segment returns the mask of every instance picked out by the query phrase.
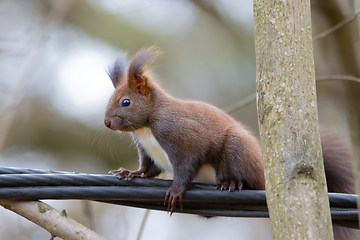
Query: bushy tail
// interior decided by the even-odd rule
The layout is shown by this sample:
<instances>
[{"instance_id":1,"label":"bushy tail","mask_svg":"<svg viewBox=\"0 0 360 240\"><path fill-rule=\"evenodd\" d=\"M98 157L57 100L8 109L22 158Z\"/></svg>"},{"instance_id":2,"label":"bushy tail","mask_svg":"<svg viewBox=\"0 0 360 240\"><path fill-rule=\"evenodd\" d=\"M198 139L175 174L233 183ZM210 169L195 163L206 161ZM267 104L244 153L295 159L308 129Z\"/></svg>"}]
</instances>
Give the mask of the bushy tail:
<instances>
[{"instance_id":1,"label":"bushy tail","mask_svg":"<svg viewBox=\"0 0 360 240\"><path fill-rule=\"evenodd\" d=\"M351 152L347 143L339 138L340 137L321 125L320 130L322 149L324 161L325 171L328 189L328 192L347 193L351 194L355 194L355 184L353 175L352 164L352 157ZM334 238L338 240L344 240L359 239L359 230L337 226L333 226L334 232Z\"/></svg>"}]
</instances>

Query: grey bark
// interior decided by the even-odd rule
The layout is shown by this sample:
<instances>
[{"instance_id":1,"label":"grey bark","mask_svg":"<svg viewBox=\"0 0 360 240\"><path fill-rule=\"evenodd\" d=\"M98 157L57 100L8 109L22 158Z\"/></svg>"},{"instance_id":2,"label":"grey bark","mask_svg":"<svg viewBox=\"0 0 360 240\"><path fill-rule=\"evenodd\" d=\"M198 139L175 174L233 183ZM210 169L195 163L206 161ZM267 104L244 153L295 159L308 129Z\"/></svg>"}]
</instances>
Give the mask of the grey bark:
<instances>
[{"instance_id":1,"label":"grey bark","mask_svg":"<svg viewBox=\"0 0 360 240\"><path fill-rule=\"evenodd\" d=\"M258 113L260 136L264 161L266 185L266 194L274 239L333 239L331 221L320 141L317 108L311 25L310 1L282 1L254 0L254 8L255 30L257 98Z\"/></svg>"}]
</instances>

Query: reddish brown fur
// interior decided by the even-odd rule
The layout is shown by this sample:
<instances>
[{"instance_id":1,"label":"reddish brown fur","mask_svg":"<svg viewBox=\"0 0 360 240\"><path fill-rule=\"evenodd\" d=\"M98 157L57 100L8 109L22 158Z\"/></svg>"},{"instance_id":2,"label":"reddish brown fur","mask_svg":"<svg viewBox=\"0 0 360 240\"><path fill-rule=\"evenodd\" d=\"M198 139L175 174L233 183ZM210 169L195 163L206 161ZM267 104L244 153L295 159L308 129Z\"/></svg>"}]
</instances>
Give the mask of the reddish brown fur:
<instances>
[{"instance_id":1,"label":"reddish brown fur","mask_svg":"<svg viewBox=\"0 0 360 240\"><path fill-rule=\"evenodd\" d=\"M239 123L217 108L201 102L184 101L171 97L153 82L148 73L147 67L159 53L155 48L149 48L136 54L129 67L127 75L117 69L125 69L117 65L121 61L117 61L110 72L110 76L116 89L107 107L105 121L105 125L113 130L128 131L134 131L144 127L150 128L153 135L168 156L174 171L173 182L167 193L165 201L168 201L170 212L174 211L178 200L181 206L183 195L203 164L210 164L215 170L220 182L219 187L233 191L235 186L240 189L244 188L261 190L265 189L264 172L260 146L256 138ZM322 131L323 152L329 191L353 193L354 189L351 168L350 155L346 146ZM163 170L155 165L141 144L137 144L140 158L140 165L138 170L130 171L123 168L112 172L122 178L130 179L141 176L155 177ZM125 99L130 99L132 104L124 108L120 103ZM120 76L114 76L117 72Z\"/></svg>"}]
</instances>

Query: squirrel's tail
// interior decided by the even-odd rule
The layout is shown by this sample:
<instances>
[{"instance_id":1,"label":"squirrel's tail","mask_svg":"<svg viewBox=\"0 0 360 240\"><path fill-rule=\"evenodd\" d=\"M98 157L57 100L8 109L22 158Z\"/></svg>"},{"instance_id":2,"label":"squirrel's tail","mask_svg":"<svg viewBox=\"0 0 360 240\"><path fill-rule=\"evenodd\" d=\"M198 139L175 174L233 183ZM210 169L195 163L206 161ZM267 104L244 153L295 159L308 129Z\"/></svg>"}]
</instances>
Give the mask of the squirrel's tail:
<instances>
[{"instance_id":1,"label":"squirrel's tail","mask_svg":"<svg viewBox=\"0 0 360 240\"><path fill-rule=\"evenodd\" d=\"M321 125L320 130L322 149L323 154L325 171L328 189L328 192L344 193L355 194L355 184L353 175L352 164L352 155L347 143L339 138L340 137ZM359 239L360 231L355 229L337 226L333 226L334 234L334 239L340 240L344 240ZM338 224L335 221L334 224Z\"/></svg>"}]
</instances>

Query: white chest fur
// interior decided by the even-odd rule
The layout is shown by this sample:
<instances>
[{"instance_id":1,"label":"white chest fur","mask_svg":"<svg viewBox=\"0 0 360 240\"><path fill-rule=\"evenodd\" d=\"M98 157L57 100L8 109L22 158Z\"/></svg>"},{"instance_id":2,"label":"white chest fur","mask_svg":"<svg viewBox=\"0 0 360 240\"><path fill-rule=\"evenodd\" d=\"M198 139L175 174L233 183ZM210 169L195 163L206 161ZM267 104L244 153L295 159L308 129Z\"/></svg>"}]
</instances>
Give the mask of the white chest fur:
<instances>
[{"instance_id":1,"label":"white chest fur","mask_svg":"<svg viewBox=\"0 0 360 240\"><path fill-rule=\"evenodd\" d=\"M141 145L157 167L165 171L173 172L173 169L167 154L160 145L153 135L150 129L151 128L142 128L134 132L136 137L136 141Z\"/></svg>"},{"instance_id":2,"label":"white chest fur","mask_svg":"<svg viewBox=\"0 0 360 240\"><path fill-rule=\"evenodd\" d=\"M167 154L160 145L151 132L150 128L142 128L134 132L135 136L135 141L143 147L147 154L152 160L156 166L165 172L159 177L164 178L173 178L173 168ZM199 182L213 184L217 184L218 182L215 170L213 167L208 164L204 164L201 168L199 172L194 181Z\"/></svg>"}]
</instances>

